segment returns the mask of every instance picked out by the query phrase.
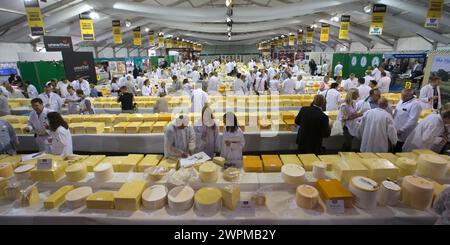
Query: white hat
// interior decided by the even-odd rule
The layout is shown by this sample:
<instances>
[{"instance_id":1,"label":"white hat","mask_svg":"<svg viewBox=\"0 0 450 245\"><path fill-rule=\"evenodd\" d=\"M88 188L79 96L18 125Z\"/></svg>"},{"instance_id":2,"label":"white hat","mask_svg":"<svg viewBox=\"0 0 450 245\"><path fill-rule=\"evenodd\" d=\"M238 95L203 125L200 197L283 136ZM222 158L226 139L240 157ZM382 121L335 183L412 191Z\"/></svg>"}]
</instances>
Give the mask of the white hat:
<instances>
[{"instance_id":1,"label":"white hat","mask_svg":"<svg viewBox=\"0 0 450 245\"><path fill-rule=\"evenodd\" d=\"M176 126L179 127L184 126L182 125L187 126L188 126L189 122L188 118L186 118L188 117L184 115L180 115L180 116L176 118L175 123Z\"/></svg>"}]
</instances>

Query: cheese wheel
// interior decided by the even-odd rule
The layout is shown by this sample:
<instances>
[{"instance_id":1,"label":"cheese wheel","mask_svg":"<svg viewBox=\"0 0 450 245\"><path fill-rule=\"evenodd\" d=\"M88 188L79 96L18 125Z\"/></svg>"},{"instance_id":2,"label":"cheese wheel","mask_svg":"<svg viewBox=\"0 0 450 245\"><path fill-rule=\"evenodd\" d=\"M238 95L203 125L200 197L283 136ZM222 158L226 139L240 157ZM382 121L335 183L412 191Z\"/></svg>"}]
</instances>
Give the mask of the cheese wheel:
<instances>
[{"instance_id":1,"label":"cheese wheel","mask_svg":"<svg viewBox=\"0 0 450 245\"><path fill-rule=\"evenodd\" d=\"M444 177L447 171L448 166L447 163L446 159L443 158L437 155L427 154L421 154L418 159L417 170L417 174L425 177L429 177L433 179L438 179Z\"/></svg>"},{"instance_id":2,"label":"cheese wheel","mask_svg":"<svg viewBox=\"0 0 450 245\"><path fill-rule=\"evenodd\" d=\"M313 176L318 179L325 179L326 177L326 172L327 164L322 162L314 162L313 165Z\"/></svg>"},{"instance_id":3,"label":"cheese wheel","mask_svg":"<svg viewBox=\"0 0 450 245\"><path fill-rule=\"evenodd\" d=\"M12 164L6 163L1 163L0 166L0 177L3 177L7 178L13 175L13 173L14 173Z\"/></svg>"},{"instance_id":4,"label":"cheese wheel","mask_svg":"<svg viewBox=\"0 0 450 245\"><path fill-rule=\"evenodd\" d=\"M101 163L94 167L95 182L106 182L112 179L114 173L113 166L109 163Z\"/></svg>"},{"instance_id":5,"label":"cheese wheel","mask_svg":"<svg viewBox=\"0 0 450 245\"><path fill-rule=\"evenodd\" d=\"M195 192L194 191L191 187L187 186L177 186L170 190L168 194L168 203L170 208L176 210L180 211L187 210L191 208L193 204L193 200Z\"/></svg>"},{"instance_id":6,"label":"cheese wheel","mask_svg":"<svg viewBox=\"0 0 450 245\"><path fill-rule=\"evenodd\" d=\"M223 176L224 180L231 182L235 182L239 180L240 174L240 169L232 167L229 167L223 171Z\"/></svg>"},{"instance_id":7,"label":"cheese wheel","mask_svg":"<svg viewBox=\"0 0 450 245\"><path fill-rule=\"evenodd\" d=\"M168 191L167 187L166 187L162 185L154 185L149 187L143 192L142 197L142 203L145 208L150 209L159 209L164 207L167 201L167 197Z\"/></svg>"},{"instance_id":8,"label":"cheese wheel","mask_svg":"<svg viewBox=\"0 0 450 245\"><path fill-rule=\"evenodd\" d=\"M31 177L31 170L35 168L35 166L31 164L26 164L18 167L14 170L14 173L17 179L20 180L30 179Z\"/></svg>"},{"instance_id":9,"label":"cheese wheel","mask_svg":"<svg viewBox=\"0 0 450 245\"><path fill-rule=\"evenodd\" d=\"M195 207L198 211L208 213L218 212L221 207L222 194L220 190L216 188L206 187L204 187L200 189L195 193L194 201L195 199Z\"/></svg>"},{"instance_id":10,"label":"cheese wheel","mask_svg":"<svg viewBox=\"0 0 450 245\"><path fill-rule=\"evenodd\" d=\"M85 178L87 176L88 170L87 172L87 168L84 164L78 163L76 163L69 166L65 169L65 173L67 177L68 180L72 182L76 182L81 180Z\"/></svg>"},{"instance_id":11,"label":"cheese wheel","mask_svg":"<svg viewBox=\"0 0 450 245\"><path fill-rule=\"evenodd\" d=\"M398 167L399 167L400 171L399 171L401 176L413 175L415 173L417 165L416 161L414 159L403 157L399 157L395 162Z\"/></svg>"},{"instance_id":12,"label":"cheese wheel","mask_svg":"<svg viewBox=\"0 0 450 245\"><path fill-rule=\"evenodd\" d=\"M287 164L282 166L281 171L281 176L285 183L298 185L303 183L306 181L305 174L305 169L302 167L296 164Z\"/></svg>"},{"instance_id":13,"label":"cheese wheel","mask_svg":"<svg viewBox=\"0 0 450 245\"><path fill-rule=\"evenodd\" d=\"M296 193L296 202L298 206L304 208L309 209L313 209L316 205L318 202L319 198L319 194L318 190L314 187L309 185L303 185L297 186Z\"/></svg>"},{"instance_id":14,"label":"cheese wheel","mask_svg":"<svg viewBox=\"0 0 450 245\"><path fill-rule=\"evenodd\" d=\"M379 192L377 200L379 204L384 206L386 205L391 206L395 206L397 205L399 200L400 200L401 187L395 183L391 181L386 180L381 183L381 185L380 192Z\"/></svg>"},{"instance_id":15,"label":"cheese wheel","mask_svg":"<svg viewBox=\"0 0 450 245\"><path fill-rule=\"evenodd\" d=\"M200 166L199 169L199 176L203 183L204 182L209 183L216 182L218 178L218 169L217 165L212 162L206 162Z\"/></svg>"},{"instance_id":16,"label":"cheese wheel","mask_svg":"<svg viewBox=\"0 0 450 245\"><path fill-rule=\"evenodd\" d=\"M368 210L376 208L377 198L377 193L380 187L377 182L369 178L361 176L356 176L351 179L349 187L350 192L353 194L353 203L358 207L364 209L368 209Z\"/></svg>"},{"instance_id":17,"label":"cheese wheel","mask_svg":"<svg viewBox=\"0 0 450 245\"><path fill-rule=\"evenodd\" d=\"M416 209L423 210L429 207L432 201L434 191L434 187L433 183L421 177L417 176L406 176L403 178L402 185L401 198L403 203L406 205Z\"/></svg>"},{"instance_id":18,"label":"cheese wheel","mask_svg":"<svg viewBox=\"0 0 450 245\"><path fill-rule=\"evenodd\" d=\"M85 187L87 186L83 187L80 187L73 190L67 193L65 197L66 203L66 205L70 208L75 209L85 205L86 201L87 198L93 193L91 187Z\"/></svg>"}]
</instances>

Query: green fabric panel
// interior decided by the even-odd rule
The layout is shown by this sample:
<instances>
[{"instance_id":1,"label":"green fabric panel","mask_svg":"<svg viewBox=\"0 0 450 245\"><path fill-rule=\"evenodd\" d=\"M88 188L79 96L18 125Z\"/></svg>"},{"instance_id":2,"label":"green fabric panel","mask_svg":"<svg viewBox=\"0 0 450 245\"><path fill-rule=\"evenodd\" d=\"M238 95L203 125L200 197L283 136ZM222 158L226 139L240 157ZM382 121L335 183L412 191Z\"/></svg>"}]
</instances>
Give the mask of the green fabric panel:
<instances>
[{"instance_id":1,"label":"green fabric panel","mask_svg":"<svg viewBox=\"0 0 450 245\"><path fill-rule=\"evenodd\" d=\"M30 80L33 85L35 85L39 92L43 92L43 88L46 82L47 82L53 78L59 79L65 76L64 66L62 61L58 62L40 61L42 62L19 62L17 63L21 73L23 80Z\"/></svg>"}]
</instances>

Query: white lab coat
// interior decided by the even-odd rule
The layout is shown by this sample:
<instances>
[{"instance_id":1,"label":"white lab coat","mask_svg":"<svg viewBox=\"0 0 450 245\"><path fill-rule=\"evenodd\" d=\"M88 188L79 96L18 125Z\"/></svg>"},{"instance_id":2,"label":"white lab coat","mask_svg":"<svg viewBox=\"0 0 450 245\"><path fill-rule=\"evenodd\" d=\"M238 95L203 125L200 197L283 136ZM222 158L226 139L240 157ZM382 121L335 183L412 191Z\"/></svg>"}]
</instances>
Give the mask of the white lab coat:
<instances>
[{"instance_id":1,"label":"white lab coat","mask_svg":"<svg viewBox=\"0 0 450 245\"><path fill-rule=\"evenodd\" d=\"M61 81L59 81L56 86L56 90L57 89L60 91L62 99L63 98L65 98L68 94L67 86L68 87L70 85L68 81L68 83L65 83Z\"/></svg>"},{"instance_id":2,"label":"white lab coat","mask_svg":"<svg viewBox=\"0 0 450 245\"><path fill-rule=\"evenodd\" d=\"M235 132L230 132L225 129L224 130L222 138L221 151L221 156L225 158L227 162L229 162L233 164L237 167L242 167L242 155L243 149L245 145L245 139L243 133L239 127ZM227 140L232 142L228 147L225 143Z\"/></svg>"},{"instance_id":3,"label":"white lab coat","mask_svg":"<svg viewBox=\"0 0 450 245\"><path fill-rule=\"evenodd\" d=\"M220 144L219 131L218 126L212 127L208 127L204 125L203 126L201 121L197 124L200 126L194 126L194 129L196 136L195 135L196 141L196 152L204 152L209 156L212 158L215 157L215 153L220 151Z\"/></svg>"},{"instance_id":4,"label":"white lab coat","mask_svg":"<svg viewBox=\"0 0 450 245\"><path fill-rule=\"evenodd\" d=\"M63 100L60 96L53 92L52 91L49 95L45 93L40 94L39 97L43 102L44 106L52 111L60 112L63 104Z\"/></svg>"},{"instance_id":5,"label":"white lab coat","mask_svg":"<svg viewBox=\"0 0 450 245\"><path fill-rule=\"evenodd\" d=\"M227 74L231 73L232 72L234 68L234 64L230 62L226 64L226 68Z\"/></svg>"},{"instance_id":6,"label":"white lab coat","mask_svg":"<svg viewBox=\"0 0 450 245\"><path fill-rule=\"evenodd\" d=\"M377 85L381 93L389 93L389 89L391 81L391 78L387 76L380 78L378 82L378 85Z\"/></svg>"},{"instance_id":7,"label":"white lab coat","mask_svg":"<svg viewBox=\"0 0 450 245\"><path fill-rule=\"evenodd\" d=\"M370 95L370 90L372 89L368 86L364 84L362 84L357 87L359 95L359 99L357 100L362 100L366 98Z\"/></svg>"},{"instance_id":8,"label":"white lab coat","mask_svg":"<svg viewBox=\"0 0 450 245\"><path fill-rule=\"evenodd\" d=\"M217 92L218 90L218 81L219 81L217 77L215 76L211 76L208 82L208 86L207 89L209 93L212 92Z\"/></svg>"},{"instance_id":9,"label":"white lab coat","mask_svg":"<svg viewBox=\"0 0 450 245\"><path fill-rule=\"evenodd\" d=\"M348 79L343 81L342 83L342 87L343 87L345 91L348 91L353 88L357 88L358 84L358 80L357 78L351 79L350 78Z\"/></svg>"},{"instance_id":10,"label":"white lab coat","mask_svg":"<svg viewBox=\"0 0 450 245\"><path fill-rule=\"evenodd\" d=\"M244 83L241 79L235 79L234 84L234 91L235 95L244 95L248 93L248 90Z\"/></svg>"},{"instance_id":11,"label":"white lab coat","mask_svg":"<svg viewBox=\"0 0 450 245\"><path fill-rule=\"evenodd\" d=\"M265 84L267 77L265 74L263 77L258 77L256 80L254 88L256 92L257 91L260 95L263 94L264 94L265 88Z\"/></svg>"},{"instance_id":12,"label":"white lab coat","mask_svg":"<svg viewBox=\"0 0 450 245\"><path fill-rule=\"evenodd\" d=\"M278 80L273 79L269 81L269 90L271 94L273 94L278 95L279 93L280 85L280 81Z\"/></svg>"},{"instance_id":13,"label":"white lab coat","mask_svg":"<svg viewBox=\"0 0 450 245\"><path fill-rule=\"evenodd\" d=\"M79 113L82 114L95 114L95 111L92 102L86 97L84 97L79 103Z\"/></svg>"},{"instance_id":14,"label":"white lab coat","mask_svg":"<svg viewBox=\"0 0 450 245\"><path fill-rule=\"evenodd\" d=\"M343 75L341 73L343 68L342 64L339 64L335 66L334 71L334 76L339 76Z\"/></svg>"},{"instance_id":15,"label":"white lab coat","mask_svg":"<svg viewBox=\"0 0 450 245\"><path fill-rule=\"evenodd\" d=\"M432 98L434 93L433 88L430 83L421 88L419 98L421 105L423 109L432 109L433 107L433 101L430 99ZM436 109L440 109L442 105L440 88L438 85L437 89L438 95L438 108Z\"/></svg>"},{"instance_id":16,"label":"white lab coat","mask_svg":"<svg viewBox=\"0 0 450 245\"><path fill-rule=\"evenodd\" d=\"M11 115L11 113L8 102L8 98L2 94L0 94L0 116Z\"/></svg>"},{"instance_id":17,"label":"white lab coat","mask_svg":"<svg viewBox=\"0 0 450 245\"><path fill-rule=\"evenodd\" d=\"M341 100L341 94L335 89L330 89L323 93L323 94L326 100L326 111L337 111L339 108L339 103Z\"/></svg>"},{"instance_id":18,"label":"white lab coat","mask_svg":"<svg viewBox=\"0 0 450 245\"><path fill-rule=\"evenodd\" d=\"M195 84L196 83L199 81L200 77L200 73L197 71L193 71L192 74L192 80Z\"/></svg>"},{"instance_id":19,"label":"white lab coat","mask_svg":"<svg viewBox=\"0 0 450 245\"><path fill-rule=\"evenodd\" d=\"M28 97L31 99L37 98L39 95L38 91L36 87L34 85L30 84L27 88Z\"/></svg>"},{"instance_id":20,"label":"white lab coat","mask_svg":"<svg viewBox=\"0 0 450 245\"><path fill-rule=\"evenodd\" d=\"M295 86L296 82L292 78L290 79L288 78L283 81L283 88L284 94L295 94Z\"/></svg>"},{"instance_id":21,"label":"white lab coat","mask_svg":"<svg viewBox=\"0 0 450 245\"><path fill-rule=\"evenodd\" d=\"M197 88L192 92L191 103L192 101L192 106L191 111L201 113L203 108L207 102L208 101L208 97L207 93L202 90L201 88Z\"/></svg>"},{"instance_id":22,"label":"white lab coat","mask_svg":"<svg viewBox=\"0 0 450 245\"><path fill-rule=\"evenodd\" d=\"M65 99L68 105L68 114L79 114L79 111L78 106L80 98L75 93L72 95L68 94Z\"/></svg>"},{"instance_id":23,"label":"white lab coat","mask_svg":"<svg viewBox=\"0 0 450 245\"><path fill-rule=\"evenodd\" d=\"M32 133L36 134L36 138L35 139L39 149L39 151L42 151L49 152L48 141L47 141L49 136L46 128L48 124L47 115L51 110L44 108L40 115L37 115L36 111L33 110L30 114L30 116L28 122L28 128Z\"/></svg>"},{"instance_id":24,"label":"white lab coat","mask_svg":"<svg viewBox=\"0 0 450 245\"><path fill-rule=\"evenodd\" d=\"M51 139L50 148L50 152L51 154L63 156L72 155L73 153L72 137L70 131L62 126L59 126L56 131L49 131L49 134Z\"/></svg>"},{"instance_id":25,"label":"white lab coat","mask_svg":"<svg viewBox=\"0 0 450 245\"><path fill-rule=\"evenodd\" d=\"M378 68L375 68L372 72L372 74L371 74L378 83L381 78L381 73Z\"/></svg>"},{"instance_id":26,"label":"white lab coat","mask_svg":"<svg viewBox=\"0 0 450 245\"><path fill-rule=\"evenodd\" d=\"M11 154L16 154L16 147L19 143L19 141L14 129L10 123L4 120L0 120L0 153L3 154L8 154L13 155Z\"/></svg>"},{"instance_id":27,"label":"white lab coat","mask_svg":"<svg viewBox=\"0 0 450 245\"><path fill-rule=\"evenodd\" d=\"M435 114L433 113L424 118L411 133L406 140L403 146L403 152L409 152L415 149L431 149L433 145L438 145L444 139L441 137L445 131L445 125L443 120L440 114Z\"/></svg>"},{"instance_id":28,"label":"white lab coat","mask_svg":"<svg viewBox=\"0 0 450 245\"><path fill-rule=\"evenodd\" d=\"M269 79L273 79L273 78L276 73L275 69L272 67L271 66L268 70L268 73Z\"/></svg>"},{"instance_id":29,"label":"white lab coat","mask_svg":"<svg viewBox=\"0 0 450 245\"><path fill-rule=\"evenodd\" d=\"M329 71L329 67L328 64L323 64L322 67L322 71L323 69L322 75L327 75Z\"/></svg>"},{"instance_id":30,"label":"white lab coat","mask_svg":"<svg viewBox=\"0 0 450 245\"><path fill-rule=\"evenodd\" d=\"M364 77L365 81L365 85L369 86L367 85L369 85L371 80L375 80L375 78L373 76L367 75Z\"/></svg>"},{"instance_id":31,"label":"white lab coat","mask_svg":"<svg viewBox=\"0 0 450 245\"><path fill-rule=\"evenodd\" d=\"M214 69L217 69L219 67L220 63L220 62L216 60L212 63L214 64Z\"/></svg>"},{"instance_id":32,"label":"white lab coat","mask_svg":"<svg viewBox=\"0 0 450 245\"><path fill-rule=\"evenodd\" d=\"M186 127L182 129L177 128L173 121L166 128L164 138L164 153L165 157L175 157L180 158L183 153L193 153L195 149L195 132L191 126Z\"/></svg>"},{"instance_id":33,"label":"white lab coat","mask_svg":"<svg viewBox=\"0 0 450 245\"><path fill-rule=\"evenodd\" d=\"M151 96L152 94L152 87L148 85L143 85L141 88L142 97L143 96Z\"/></svg>"},{"instance_id":34,"label":"white lab coat","mask_svg":"<svg viewBox=\"0 0 450 245\"><path fill-rule=\"evenodd\" d=\"M136 78L137 86L138 88L142 90L143 84L144 86L144 81L147 80L143 77L139 76Z\"/></svg>"},{"instance_id":35,"label":"white lab coat","mask_svg":"<svg viewBox=\"0 0 450 245\"><path fill-rule=\"evenodd\" d=\"M388 152L389 146L389 141L392 145L397 143L397 134L396 130L394 126L394 122L391 115L383 109L379 108L375 108L370 110L365 113L360 122L358 135L361 140L360 152L374 152L379 153Z\"/></svg>"},{"instance_id":36,"label":"white lab coat","mask_svg":"<svg viewBox=\"0 0 450 245\"><path fill-rule=\"evenodd\" d=\"M355 102L353 101L351 105L346 104L348 103L343 103L339 108L339 112L337 118L340 121L346 126L350 135L354 136L358 136L358 124L359 118L356 118L352 120L344 120L347 118L356 113L357 113L357 107Z\"/></svg>"},{"instance_id":37,"label":"white lab coat","mask_svg":"<svg viewBox=\"0 0 450 245\"><path fill-rule=\"evenodd\" d=\"M306 86L306 82L302 80L300 81L297 80L296 83L296 85L295 89L298 95L299 94L304 94L305 92Z\"/></svg>"},{"instance_id":38,"label":"white lab coat","mask_svg":"<svg viewBox=\"0 0 450 245\"><path fill-rule=\"evenodd\" d=\"M73 86L75 90L81 89L83 92L85 96L90 96L90 92L91 92L90 86L88 81L84 80L80 83L78 80L74 80L72 83L72 88ZM120 83L120 80L119 81Z\"/></svg>"},{"instance_id":39,"label":"white lab coat","mask_svg":"<svg viewBox=\"0 0 450 245\"><path fill-rule=\"evenodd\" d=\"M413 131L417 124L422 108L418 101L414 98L404 103L401 99L396 107L396 110L394 114L394 124L397 131L400 135L398 135L399 139L397 140L404 143L409 134Z\"/></svg>"}]
</instances>

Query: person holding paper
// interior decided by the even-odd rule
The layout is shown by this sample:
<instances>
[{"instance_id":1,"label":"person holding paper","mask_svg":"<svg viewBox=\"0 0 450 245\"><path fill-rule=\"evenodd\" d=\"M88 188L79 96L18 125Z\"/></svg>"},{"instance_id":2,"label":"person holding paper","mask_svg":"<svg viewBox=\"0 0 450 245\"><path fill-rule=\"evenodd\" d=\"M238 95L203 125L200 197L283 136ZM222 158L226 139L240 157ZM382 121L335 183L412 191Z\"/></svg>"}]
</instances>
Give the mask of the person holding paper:
<instances>
[{"instance_id":1,"label":"person holding paper","mask_svg":"<svg viewBox=\"0 0 450 245\"><path fill-rule=\"evenodd\" d=\"M205 106L202 110L202 116L201 121L197 122L194 126L194 130L196 135L196 152L205 152L209 157L213 158L216 152L218 152L220 147L219 134L219 130L214 118L212 111L209 107Z\"/></svg>"},{"instance_id":2,"label":"person holding paper","mask_svg":"<svg viewBox=\"0 0 450 245\"><path fill-rule=\"evenodd\" d=\"M175 121L170 123L167 127L165 131L164 140L164 153L165 157L169 157L186 158L194 152L195 148L195 133L193 129L189 124L189 120L187 116L181 115L175 119Z\"/></svg>"},{"instance_id":3,"label":"person holding paper","mask_svg":"<svg viewBox=\"0 0 450 245\"><path fill-rule=\"evenodd\" d=\"M34 133L34 136L39 149L39 151L43 151L48 152L49 150L47 141L49 136L47 132L48 125L47 114L52 111L44 107L43 99L38 98L31 99L31 105L33 109L31 113L28 121L28 125L25 129L25 131Z\"/></svg>"},{"instance_id":4,"label":"person holding paper","mask_svg":"<svg viewBox=\"0 0 450 245\"><path fill-rule=\"evenodd\" d=\"M237 118L233 112L228 112L223 116L224 125L224 129L222 139L221 152L221 156L225 158L227 162L237 167L242 167L242 152L245 145L245 139L242 131L239 127L237 122Z\"/></svg>"},{"instance_id":5,"label":"person holding paper","mask_svg":"<svg viewBox=\"0 0 450 245\"><path fill-rule=\"evenodd\" d=\"M49 133L50 137L48 140L50 148L50 152L51 154L63 156L72 155L73 153L72 137L67 123L58 112L48 112L47 116L49 124Z\"/></svg>"}]
</instances>

